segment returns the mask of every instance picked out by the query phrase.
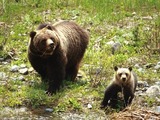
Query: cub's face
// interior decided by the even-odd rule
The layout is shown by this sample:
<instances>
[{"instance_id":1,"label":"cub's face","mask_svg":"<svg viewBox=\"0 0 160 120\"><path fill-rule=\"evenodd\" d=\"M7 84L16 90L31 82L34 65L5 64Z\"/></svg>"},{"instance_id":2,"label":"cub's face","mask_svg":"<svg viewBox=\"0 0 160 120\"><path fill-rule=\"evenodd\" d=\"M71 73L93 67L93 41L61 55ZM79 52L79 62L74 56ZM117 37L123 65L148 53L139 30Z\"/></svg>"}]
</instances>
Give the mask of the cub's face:
<instances>
[{"instance_id":1,"label":"cub's face","mask_svg":"<svg viewBox=\"0 0 160 120\"><path fill-rule=\"evenodd\" d=\"M130 79L131 75L132 68L131 67L129 68L120 68L116 67L114 68L116 72L116 80L119 80L124 83L128 81Z\"/></svg>"},{"instance_id":2,"label":"cub's face","mask_svg":"<svg viewBox=\"0 0 160 120\"><path fill-rule=\"evenodd\" d=\"M43 56L48 55L52 55L57 45L57 40L58 42L57 38L58 39L56 35L52 30L45 27L46 28L40 29L42 30L32 31L30 34L31 40L30 42L31 52L33 52L37 54L39 54ZM35 51L32 51L33 50Z\"/></svg>"}]
</instances>

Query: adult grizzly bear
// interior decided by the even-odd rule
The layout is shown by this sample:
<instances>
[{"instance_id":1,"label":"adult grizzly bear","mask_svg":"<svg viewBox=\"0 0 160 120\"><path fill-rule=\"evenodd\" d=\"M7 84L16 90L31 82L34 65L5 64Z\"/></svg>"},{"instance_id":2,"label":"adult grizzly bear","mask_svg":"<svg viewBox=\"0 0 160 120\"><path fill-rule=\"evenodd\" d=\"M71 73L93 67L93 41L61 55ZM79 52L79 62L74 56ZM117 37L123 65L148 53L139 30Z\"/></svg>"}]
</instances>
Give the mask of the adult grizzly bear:
<instances>
[{"instance_id":1,"label":"adult grizzly bear","mask_svg":"<svg viewBox=\"0 0 160 120\"><path fill-rule=\"evenodd\" d=\"M134 97L134 93L136 89L137 83L137 75L133 72L131 67L127 68L121 68L115 67L114 70L115 70L115 74L113 79L110 85L106 88L103 100L101 104L101 108L103 108L107 106L109 101L110 99L112 103L113 101L114 105L111 103L112 106L115 106L115 104L117 101L117 96L118 92L122 92L124 96L124 101L125 105L123 106L126 106L130 104L131 104L132 100Z\"/></svg>"},{"instance_id":2,"label":"adult grizzly bear","mask_svg":"<svg viewBox=\"0 0 160 120\"><path fill-rule=\"evenodd\" d=\"M54 24L53 25L49 24L41 24L36 31L32 31L30 34L31 39L29 44L28 51L28 57L31 64L34 69L41 75L42 79L46 82L48 82L49 86L46 94L50 94L55 93L58 89L59 91L60 85L61 85L63 80L68 79L72 81L74 81L77 75L80 63L83 57L89 41L89 37L86 31L84 30L75 23L70 21L62 21Z\"/></svg>"}]
</instances>

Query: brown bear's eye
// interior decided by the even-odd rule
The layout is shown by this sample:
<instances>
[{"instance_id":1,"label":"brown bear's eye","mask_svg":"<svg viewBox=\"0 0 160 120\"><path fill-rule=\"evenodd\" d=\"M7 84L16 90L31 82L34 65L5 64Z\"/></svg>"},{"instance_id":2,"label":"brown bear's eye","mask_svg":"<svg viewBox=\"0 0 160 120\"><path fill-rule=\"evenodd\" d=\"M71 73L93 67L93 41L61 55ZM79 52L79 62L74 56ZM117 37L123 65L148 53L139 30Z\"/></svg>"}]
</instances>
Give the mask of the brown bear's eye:
<instances>
[{"instance_id":1,"label":"brown bear's eye","mask_svg":"<svg viewBox=\"0 0 160 120\"><path fill-rule=\"evenodd\" d=\"M126 76L129 76L127 75L129 74L125 73Z\"/></svg>"},{"instance_id":2,"label":"brown bear's eye","mask_svg":"<svg viewBox=\"0 0 160 120\"><path fill-rule=\"evenodd\" d=\"M45 39L41 41L41 44L45 46L46 44L46 40Z\"/></svg>"},{"instance_id":3,"label":"brown bear's eye","mask_svg":"<svg viewBox=\"0 0 160 120\"><path fill-rule=\"evenodd\" d=\"M119 73L119 76L123 75L121 74L123 73Z\"/></svg>"}]
</instances>

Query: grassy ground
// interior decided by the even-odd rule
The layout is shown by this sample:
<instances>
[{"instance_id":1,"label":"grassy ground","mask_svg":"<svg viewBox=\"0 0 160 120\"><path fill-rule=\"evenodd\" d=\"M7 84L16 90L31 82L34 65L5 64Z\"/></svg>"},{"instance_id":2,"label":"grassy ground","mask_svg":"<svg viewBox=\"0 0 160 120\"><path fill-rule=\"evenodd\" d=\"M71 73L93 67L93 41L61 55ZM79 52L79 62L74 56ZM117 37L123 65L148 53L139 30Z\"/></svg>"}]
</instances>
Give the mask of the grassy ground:
<instances>
[{"instance_id":1,"label":"grassy ground","mask_svg":"<svg viewBox=\"0 0 160 120\"><path fill-rule=\"evenodd\" d=\"M14 107L25 106L33 108L39 108L43 106L52 106L55 112L65 111L88 113L87 104L92 104L92 111L99 112L103 112L98 108L103 97L103 92L112 77L113 71L113 66L117 65L122 66L133 66L137 63L142 66L148 63L157 63L159 59L158 53L153 54L154 50L159 48L160 22L159 12L160 8L160 1L156 0L142 0L144 1L137 0L131 1L133 0L91 0L48 0L44 2L43 0L1 0L0 5L0 57L7 59L9 55L11 59L9 65L2 65L0 62L0 71L4 71L7 75L8 79L6 85L0 85L0 100L1 102L0 107L2 108L5 106ZM77 83L65 83L66 86L60 90L57 94L49 97L44 92L46 86L40 81L40 77L34 72L25 75L25 81L15 81L11 78L21 76L17 73L11 73L9 70L11 66L16 65L26 64L28 68L31 67L27 58L27 47L29 39L29 32L37 27L38 24L45 22L51 22L53 23L59 19L72 20L90 31L90 42L82 63L80 69L83 77L79 79ZM159 74L155 74L152 70L148 70L145 74L137 72L139 76L140 80L147 80L151 81L156 78L160 78ZM112 40L120 42L122 46L118 53L113 54L112 56L110 47L106 43Z\"/></svg>"}]
</instances>

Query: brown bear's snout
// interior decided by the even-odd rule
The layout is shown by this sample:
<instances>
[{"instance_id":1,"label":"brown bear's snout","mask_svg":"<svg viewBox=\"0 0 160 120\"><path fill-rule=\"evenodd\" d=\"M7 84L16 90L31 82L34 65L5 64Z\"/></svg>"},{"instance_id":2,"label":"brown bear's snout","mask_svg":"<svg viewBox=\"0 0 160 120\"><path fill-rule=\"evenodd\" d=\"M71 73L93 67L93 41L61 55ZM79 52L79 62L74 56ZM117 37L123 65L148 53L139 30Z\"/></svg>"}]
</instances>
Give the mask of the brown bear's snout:
<instances>
[{"instance_id":1,"label":"brown bear's snout","mask_svg":"<svg viewBox=\"0 0 160 120\"><path fill-rule=\"evenodd\" d=\"M53 49L54 47L54 42L50 39L48 39L47 42L47 47L48 45L50 49Z\"/></svg>"},{"instance_id":2,"label":"brown bear's snout","mask_svg":"<svg viewBox=\"0 0 160 120\"><path fill-rule=\"evenodd\" d=\"M126 78L121 78L123 79L121 80L125 82L126 80Z\"/></svg>"},{"instance_id":3,"label":"brown bear's snout","mask_svg":"<svg viewBox=\"0 0 160 120\"><path fill-rule=\"evenodd\" d=\"M49 45L52 50L54 47L54 43L50 43Z\"/></svg>"}]
</instances>

